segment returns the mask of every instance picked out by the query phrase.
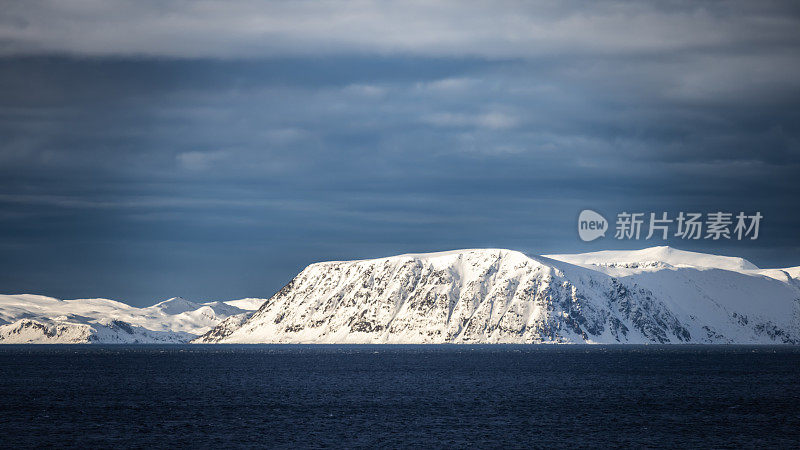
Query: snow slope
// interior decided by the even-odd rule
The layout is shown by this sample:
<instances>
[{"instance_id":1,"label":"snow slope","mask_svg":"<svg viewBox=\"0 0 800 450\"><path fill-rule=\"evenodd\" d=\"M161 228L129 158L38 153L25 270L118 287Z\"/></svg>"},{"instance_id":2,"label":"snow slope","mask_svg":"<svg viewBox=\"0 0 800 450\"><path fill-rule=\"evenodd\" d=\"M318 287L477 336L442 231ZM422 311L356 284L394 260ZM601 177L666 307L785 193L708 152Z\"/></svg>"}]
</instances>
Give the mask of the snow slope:
<instances>
[{"instance_id":1,"label":"snow slope","mask_svg":"<svg viewBox=\"0 0 800 450\"><path fill-rule=\"evenodd\" d=\"M588 265L612 267L624 267L663 265L670 265L678 267L705 267L736 271L745 270L755 270L759 268L744 258L721 256L680 250L665 246L659 246L640 250L628 251L602 251L578 254L543 255L548 258L579 265Z\"/></svg>"},{"instance_id":2,"label":"snow slope","mask_svg":"<svg viewBox=\"0 0 800 450\"><path fill-rule=\"evenodd\" d=\"M86 343L90 342L105 343L171 343L186 342L204 333L230 316L248 314L249 310L256 309L254 300L225 302L194 303L178 297L167 300L146 308L138 308L116 301L105 299L62 300L38 295L0 295L0 343Z\"/></svg>"},{"instance_id":3,"label":"snow slope","mask_svg":"<svg viewBox=\"0 0 800 450\"><path fill-rule=\"evenodd\" d=\"M638 343L800 343L800 287L797 269L760 269L743 259L680 251L664 246L644 250L530 257L515 251L496 249L478 249L426 254L411 254L371 260L326 262L308 266L250 317L239 317L222 323L194 342L260 343Z\"/></svg>"},{"instance_id":4,"label":"snow slope","mask_svg":"<svg viewBox=\"0 0 800 450\"><path fill-rule=\"evenodd\" d=\"M267 300L264 298L245 298L245 299L226 301L223 303L239 308L239 309L251 311L252 310L256 310Z\"/></svg>"}]
</instances>

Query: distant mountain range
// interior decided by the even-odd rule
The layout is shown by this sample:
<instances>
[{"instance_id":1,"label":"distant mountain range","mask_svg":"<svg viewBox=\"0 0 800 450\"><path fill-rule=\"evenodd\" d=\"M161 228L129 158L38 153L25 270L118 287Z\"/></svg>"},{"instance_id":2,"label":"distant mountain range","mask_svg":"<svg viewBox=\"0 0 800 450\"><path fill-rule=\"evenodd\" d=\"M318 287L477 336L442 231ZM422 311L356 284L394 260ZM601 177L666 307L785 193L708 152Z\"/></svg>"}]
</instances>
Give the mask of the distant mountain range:
<instances>
[{"instance_id":1,"label":"distant mountain range","mask_svg":"<svg viewBox=\"0 0 800 450\"><path fill-rule=\"evenodd\" d=\"M106 299L63 301L32 295L0 296L0 332L0 342L177 342L216 343L643 343L800 344L800 267L781 269L760 269L745 259L656 247L635 251L609 251L569 255L528 256L519 252L500 249L476 249L424 254L409 254L377 259L311 264L271 298L197 304L177 298L146 308L136 308Z\"/></svg>"},{"instance_id":2,"label":"distant mountain range","mask_svg":"<svg viewBox=\"0 0 800 450\"><path fill-rule=\"evenodd\" d=\"M185 343L206 332L228 317L239 315L246 316L261 305L265 299L246 299L224 302L194 303L179 297L170 299L146 308L137 308L114 300L102 299L61 300L37 295L0 295L0 343Z\"/></svg>"}]
</instances>

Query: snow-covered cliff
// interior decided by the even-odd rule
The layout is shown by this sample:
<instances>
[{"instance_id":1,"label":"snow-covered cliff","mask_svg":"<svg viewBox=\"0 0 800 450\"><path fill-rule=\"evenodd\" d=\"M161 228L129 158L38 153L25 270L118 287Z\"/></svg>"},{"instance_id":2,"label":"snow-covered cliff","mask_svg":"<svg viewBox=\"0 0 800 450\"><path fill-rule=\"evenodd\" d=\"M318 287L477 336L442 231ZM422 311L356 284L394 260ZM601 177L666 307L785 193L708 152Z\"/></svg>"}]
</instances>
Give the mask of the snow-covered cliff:
<instances>
[{"instance_id":1,"label":"snow-covered cliff","mask_svg":"<svg viewBox=\"0 0 800 450\"><path fill-rule=\"evenodd\" d=\"M194 342L251 343L733 343L800 343L800 268L762 270L743 259L679 251L665 246L645 250L531 257L515 251L496 249L479 249L427 254L404 255L370 260L316 263L307 267L250 317L242 316L223 322Z\"/></svg>"}]
</instances>

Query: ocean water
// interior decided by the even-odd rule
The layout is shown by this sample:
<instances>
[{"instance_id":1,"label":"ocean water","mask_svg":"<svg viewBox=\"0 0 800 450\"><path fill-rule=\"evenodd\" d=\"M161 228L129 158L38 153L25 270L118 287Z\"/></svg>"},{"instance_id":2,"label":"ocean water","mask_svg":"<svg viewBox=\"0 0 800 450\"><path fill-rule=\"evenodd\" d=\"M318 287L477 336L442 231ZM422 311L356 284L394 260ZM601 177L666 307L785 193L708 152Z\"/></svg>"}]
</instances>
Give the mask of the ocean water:
<instances>
[{"instance_id":1,"label":"ocean water","mask_svg":"<svg viewBox=\"0 0 800 450\"><path fill-rule=\"evenodd\" d=\"M788 347L666 346L249 346L0 346L0 447L62 446L187 447L482 447L527 448L536 447L800 447L800 349Z\"/></svg>"}]
</instances>

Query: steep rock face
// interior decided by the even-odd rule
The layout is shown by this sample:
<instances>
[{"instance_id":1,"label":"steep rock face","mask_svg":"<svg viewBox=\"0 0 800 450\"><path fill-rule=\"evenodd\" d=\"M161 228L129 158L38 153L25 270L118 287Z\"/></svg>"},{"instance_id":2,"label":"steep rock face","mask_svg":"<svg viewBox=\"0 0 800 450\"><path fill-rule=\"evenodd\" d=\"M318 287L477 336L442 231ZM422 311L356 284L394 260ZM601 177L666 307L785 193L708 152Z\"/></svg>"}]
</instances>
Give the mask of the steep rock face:
<instances>
[{"instance_id":1,"label":"steep rock face","mask_svg":"<svg viewBox=\"0 0 800 450\"><path fill-rule=\"evenodd\" d=\"M673 266L666 262L627 269L602 267L579 266L543 257L532 258L516 251L487 249L392 257L361 261L312 263L249 318L222 324L195 342L260 343L271 342L324 343L642 343L732 342L793 343L798 341L798 290L789 283L755 273L731 272L733 276L715 280L717 273L729 270ZM756 297L726 301L731 282L748 285L743 291ZM745 302L758 302L759 291L769 297L768 308L753 307Z\"/></svg>"},{"instance_id":2,"label":"steep rock face","mask_svg":"<svg viewBox=\"0 0 800 450\"><path fill-rule=\"evenodd\" d=\"M227 337L242 325L251 315L251 313L244 313L235 316L231 316L219 323L219 324L197 339L196 343L215 343Z\"/></svg>"}]
</instances>

